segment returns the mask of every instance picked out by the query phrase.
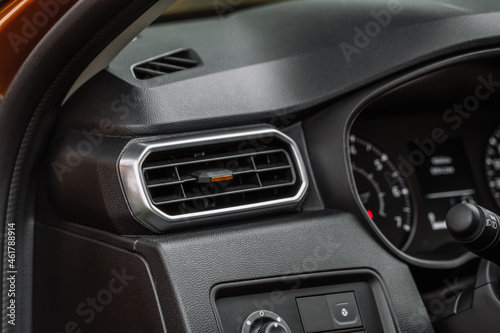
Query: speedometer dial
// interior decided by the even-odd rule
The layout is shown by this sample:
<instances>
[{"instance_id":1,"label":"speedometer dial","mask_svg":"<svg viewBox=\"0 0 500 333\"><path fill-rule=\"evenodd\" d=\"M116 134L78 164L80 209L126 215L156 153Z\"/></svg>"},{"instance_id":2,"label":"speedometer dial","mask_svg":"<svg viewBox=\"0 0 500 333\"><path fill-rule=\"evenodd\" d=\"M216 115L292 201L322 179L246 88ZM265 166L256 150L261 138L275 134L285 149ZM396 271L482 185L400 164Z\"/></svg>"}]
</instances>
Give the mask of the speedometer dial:
<instances>
[{"instance_id":1,"label":"speedometer dial","mask_svg":"<svg viewBox=\"0 0 500 333\"><path fill-rule=\"evenodd\" d=\"M350 151L351 161L357 192L367 214L377 227L392 244L404 251L409 245L414 232L414 217L411 194L406 181L402 178L394 164L390 159L388 155L371 143L354 135L350 135Z\"/></svg>"}]
</instances>

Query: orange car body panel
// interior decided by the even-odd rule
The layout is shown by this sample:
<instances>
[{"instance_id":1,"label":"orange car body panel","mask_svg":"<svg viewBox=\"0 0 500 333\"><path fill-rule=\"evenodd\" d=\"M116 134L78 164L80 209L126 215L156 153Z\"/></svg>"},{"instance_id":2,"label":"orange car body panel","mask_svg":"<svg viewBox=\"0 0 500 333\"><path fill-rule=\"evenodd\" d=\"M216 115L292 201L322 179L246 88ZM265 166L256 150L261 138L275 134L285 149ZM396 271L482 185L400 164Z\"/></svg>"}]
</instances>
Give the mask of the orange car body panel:
<instances>
[{"instance_id":1,"label":"orange car body panel","mask_svg":"<svg viewBox=\"0 0 500 333\"><path fill-rule=\"evenodd\" d=\"M45 35L64 14L75 4L77 0L12 0L4 5L0 10L0 96L3 97L13 80L19 70L28 58L30 54L36 46Z\"/></svg>"}]
</instances>

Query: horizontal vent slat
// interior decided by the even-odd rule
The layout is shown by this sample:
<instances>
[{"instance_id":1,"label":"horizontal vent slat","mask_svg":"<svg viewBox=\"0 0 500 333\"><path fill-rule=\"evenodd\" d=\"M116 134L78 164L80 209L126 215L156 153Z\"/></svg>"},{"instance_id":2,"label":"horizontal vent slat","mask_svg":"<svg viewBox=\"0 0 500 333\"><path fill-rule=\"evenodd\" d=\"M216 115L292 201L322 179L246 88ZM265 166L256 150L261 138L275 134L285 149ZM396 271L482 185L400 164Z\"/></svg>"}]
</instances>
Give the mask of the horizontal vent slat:
<instances>
[{"instance_id":1,"label":"horizontal vent slat","mask_svg":"<svg viewBox=\"0 0 500 333\"><path fill-rule=\"evenodd\" d=\"M235 194L240 193L246 193L261 190L265 190L294 185L291 183L284 183L282 184L277 184L264 187L255 187L249 188L242 190L238 190L219 193L210 194L201 196L196 196L171 200L166 199L162 197L160 201L154 201L155 204L160 205L168 204L173 203L183 202L202 199L205 198L210 198L226 196Z\"/></svg>"},{"instance_id":2,"label":"horizontal vent slat","mask_svg":"<svg viewBox=\"0 0 500 333\"><path fill-rule=\"evenodd\" d=\"M188 68L170 64L157 62L151 61L153 62L148 63L148 68L160 71L162 71L165 73L169 73L183 70Z\"/></svg>"},{"instance_id":3,"label":"horizontal vent slat","mask_svg":"<svg viewBox=\"0 0 500 333\"><path fill-rule=\"evenodd\" d=\"M135 71L139 74L144 75L148 75L152 77L160 76L166 74L162 72L154 70L148 68L136 67Z\"/></svg>"},{"instance_id":4,"label":"horizontal vent slat","mask_svg":"<svg viewBox=\"0 0 500 333\"><path fill-rule=\"evenodd\" d=\"M226 155L225 156L209 157L199 158L195 160L191 159L186 161L174 163L157 162L152 165L143 166L143 170L147 171L148 170L166 167L172 167L179 166L196 163L203 163L208 161L227 160L258 155L264 154L268 154L280 152L284 152L284 149L275 149L268 151L259 151L247 153Z\"/></svg>"},{"instance_id":5,"label":"horizontal vent slat","mask_svg":"<svg viewBox=\"0 0 500 333\"><path fill-rule=\"evenodd\" d=\"M173 185L196 181L196 178L186 178L179 180L164 180L160 179L146 182L148 188ZM268 171L273 171L289 169L291 168L291 165L280 166L274 167L264 168L256 170L255 169L251 169L233 172L233 176L263 172Z\"/></svg>"},{"instance_id":6,"label":"horizontal vent slat","mask_svg":"<svg viewBox=\"0 0 500 333\"><path fill-rule=\"evenodd\" d=\"M187 68L198 65L198 63L197 61L185 58L174 57L172 56L168 56L161 59L164 61L172 64L176 64L182 66L186 66Z\"/></svg>"},{"instance_id":7,"label":"horizontal vent slat","mask_svg":"<svg viewBox=\"0 0 500 333\"><path fill-rule=\"evenodd\" d=\"M188 200L171 203L162 204L157 207L169 215L183 215L191 213L196 213L202 211L207 211L219 209L230 208L237 206L235 203L254 204L258 204L264 201L269 201L268 197L281 198L290 197L296 193L292 186L285 187L278 187L256 191L232 193L225 196L216 197L192 200Z\"/></svg>"},{"instance_id":8,"label":"horizontal vent slat","mask_svg":"<svg viewBox=\"0 0 500 333\"><path fill-rule=\"evenodd\" d=\"M156 180L148 182L147 183L147 187L150 188L156 187L173 185L180 184L188 182L194 181L197 179L193 178L186 178L188 179L174 180L165 181L161 180Z\"/></svg>"}]
</instances>

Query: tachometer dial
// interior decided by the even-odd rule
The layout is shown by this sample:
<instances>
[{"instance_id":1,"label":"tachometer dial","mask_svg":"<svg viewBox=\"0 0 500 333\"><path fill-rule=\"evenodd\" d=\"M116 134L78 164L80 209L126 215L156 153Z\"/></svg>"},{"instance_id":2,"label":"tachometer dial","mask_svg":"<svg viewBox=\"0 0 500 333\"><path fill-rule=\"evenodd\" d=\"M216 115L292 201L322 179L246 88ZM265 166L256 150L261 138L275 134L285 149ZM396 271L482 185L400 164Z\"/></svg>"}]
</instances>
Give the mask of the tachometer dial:
<instances>
[{"instance_id":1,"label":"tachometer dial","mask_svg":"<svg viewBox=\"0 0 500 333\"><path fill-rule=\"evenodd\" d=\"M500 207L500 127L498 127L490 138L489 138L486 146L485 159L486 176L490 190L498 206Z\"/></svg>"},{"instance_id":2,"label":"tachometer dial","mask_svg":"<svg viewBox=\"0 0 500 333\"><path fill-rule=\"evenodd\" d=\"M371 143L354 135L350 135L350 152L352 168L358 194L367 214L378 228L391 243L403 251L409 246L413 234L415 223L411 194L407 183L400 174L388 155Z\"/></svg>"}]
</instances>

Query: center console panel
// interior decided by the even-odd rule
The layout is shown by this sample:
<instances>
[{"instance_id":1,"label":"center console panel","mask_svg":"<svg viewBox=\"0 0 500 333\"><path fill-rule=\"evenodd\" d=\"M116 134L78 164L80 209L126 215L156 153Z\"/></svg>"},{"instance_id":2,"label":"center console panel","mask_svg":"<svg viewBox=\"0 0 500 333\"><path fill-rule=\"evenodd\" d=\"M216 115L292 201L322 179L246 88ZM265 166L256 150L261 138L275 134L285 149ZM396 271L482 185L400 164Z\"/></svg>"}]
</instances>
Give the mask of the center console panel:
<instances>
[{"instance_id":1,"label":"center console panel","mask_svg":"<svg viewBox=\"0 0 500 333\"><path fill-rule=\"evenodd\" d=\"M212 292L212 302L217 311L217 318L223 332L240 332L244 333L259 332L276 323L275 330L280 333L355 332L397 332L391 311L380 279L375 272L366 269L299 275L217 285ZM284 327L280 327L280 323L285 323L289 328ZM275 314L278 318L273 318L271 314Z\"/></svg>"}]
</instances>

